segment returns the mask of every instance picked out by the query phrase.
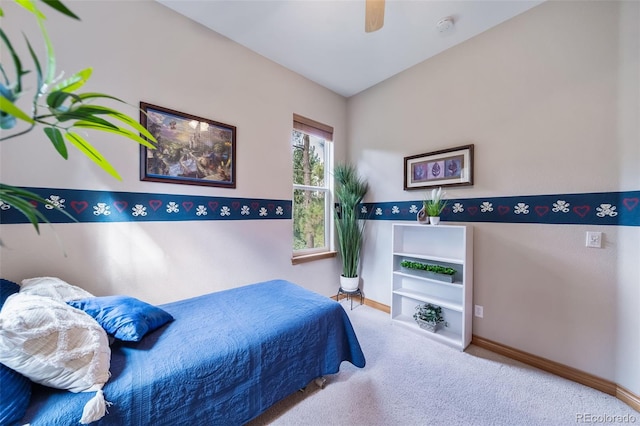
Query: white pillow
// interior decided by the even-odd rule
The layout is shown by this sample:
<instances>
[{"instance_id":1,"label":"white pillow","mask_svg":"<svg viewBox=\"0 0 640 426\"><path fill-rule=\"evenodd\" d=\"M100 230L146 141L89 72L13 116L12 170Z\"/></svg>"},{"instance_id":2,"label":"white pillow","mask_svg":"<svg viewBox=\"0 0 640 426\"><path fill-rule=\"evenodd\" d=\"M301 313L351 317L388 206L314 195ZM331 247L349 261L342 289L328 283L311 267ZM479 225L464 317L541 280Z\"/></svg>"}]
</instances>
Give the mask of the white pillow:
<instances>
[{"instance_id":1,"label":"white pillow","mask_svg":"<svg viewBox=\"0 0 640 426\"><path fill-rule=\"evenodd\" d=\"M68 301L81 299L95 296L79 287L69 284L59 278L51 277L37 277L23 280L21 284L20 293L35 295L53 298L64 302Z\"/></svg>"},{"instance_id":2,"label":"white pillow","mask_svg":"<svg viewBox=\"0 0 640 426\"><path fill-rule=\"evenodd\" d=\"M86 424L99 419L105 415L107 403L104 398L102 388L109 378L110 358L111 354L106 332L91 316L56 299L20 293L16 293L8 297L0 313L0 362L36 382L51 387L69 390L73 392L96 391L96 395L88 401L84 409L79 423Z\"/></svg>"}]
</instances>

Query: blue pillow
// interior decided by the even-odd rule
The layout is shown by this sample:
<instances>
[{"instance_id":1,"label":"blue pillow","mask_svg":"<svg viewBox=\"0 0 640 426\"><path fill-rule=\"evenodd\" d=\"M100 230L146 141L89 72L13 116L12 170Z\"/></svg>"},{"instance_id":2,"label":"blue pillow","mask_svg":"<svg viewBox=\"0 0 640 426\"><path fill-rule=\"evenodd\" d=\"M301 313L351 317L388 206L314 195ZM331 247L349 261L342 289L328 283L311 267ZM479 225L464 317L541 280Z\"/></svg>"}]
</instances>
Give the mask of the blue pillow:
<instances>
[{"instance_id":1,"label":"blue pillow","mask_svg":"<svg viewBox=\"0 0 640 426\"><path fill-rule=\"evenodd\" d=\"M140 341L146 334L155 330L174 319L171 315L160 308L149 304L132 297L120 295L112 296L97 297L68 301L69 305L82 310L94 318L105 330L109 334L122 341Z\"/></svg>"},{"instance_id":2,"label":"blue pillow","mask_svg":"<svg viewBox=\"0 0 640 426\"><path fill-rule=\"evenodd\" d=\"M0 364L0 425L10 425L14 424L24 417L30 401L31 393L31 381L21 374L7 367L3 364Z\"/></svg>"},{"instance_id":3,"label":"blue pillow","mask_svg":"<svg viewBox=\"0 0 640 426\"><path fill-rule=\"evenodd\" d=\"M0 309L4 304L7 298L14 293L18 293L20 289L19 285L11 281L4 279L0 279Z\"/></svg>"},{"instance_id":4,"label":"blue pillow","mask_svg":"<svg viewBox=\"0 0 640 426\"><path fill-rule=\"evenodd\" d=\"M29 404L31 395L31 382L28 378L4 365L0 363L0 424L5 425L14 424L23 418ZM0 310L9 296L20 291L20 286L8 280L0 279Z\"/></svg>"}]
</instances>

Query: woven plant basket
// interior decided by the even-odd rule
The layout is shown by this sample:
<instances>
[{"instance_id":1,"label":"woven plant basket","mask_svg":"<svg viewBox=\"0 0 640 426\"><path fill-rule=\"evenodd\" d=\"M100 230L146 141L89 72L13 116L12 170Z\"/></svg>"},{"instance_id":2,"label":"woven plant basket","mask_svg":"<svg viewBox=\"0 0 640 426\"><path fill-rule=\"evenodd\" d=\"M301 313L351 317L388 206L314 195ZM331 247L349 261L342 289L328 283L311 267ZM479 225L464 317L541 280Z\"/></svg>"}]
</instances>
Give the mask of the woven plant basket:
<instances>
[{"instance_id":1,"label":"woven plant basket","mask_svg":"<svg viewBox=\"0 0 640 426\"><path fill-rule=\"evenodd\" d=\"M437 323L428 322L417 318L416 321L422 329L435 333L438 327Z\"/></svg>"}]
</instances>

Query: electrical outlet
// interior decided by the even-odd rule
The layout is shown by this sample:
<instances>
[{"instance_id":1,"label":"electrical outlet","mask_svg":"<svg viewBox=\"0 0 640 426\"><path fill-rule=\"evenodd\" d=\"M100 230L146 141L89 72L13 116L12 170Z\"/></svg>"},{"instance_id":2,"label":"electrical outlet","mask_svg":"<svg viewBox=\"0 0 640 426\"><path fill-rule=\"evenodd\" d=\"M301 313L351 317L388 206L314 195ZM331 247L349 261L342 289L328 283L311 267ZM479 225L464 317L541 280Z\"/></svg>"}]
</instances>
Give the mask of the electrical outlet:
<instances>
[{"instance_id":1,"label":"electrical outlet","mask_svg":"<svg viewBox=\"0 0 640 426\"><path fill-rule=\"evenodd\" d=\"M587 231L586 234L586 247L595 248L601 248L602 246L602 233L600 232L595 232Z\"/></svg>"},{"instance_id":2,"label":"electrical outlet","mask_svg":"<svg viewBox=\"0 0 640 426\"><path fill-rule=\"evenodd\" d=\"M477 317L482 318L483 318L483 306L479 305L475 305L474 315Z\"/></svg>"}]
</instances>

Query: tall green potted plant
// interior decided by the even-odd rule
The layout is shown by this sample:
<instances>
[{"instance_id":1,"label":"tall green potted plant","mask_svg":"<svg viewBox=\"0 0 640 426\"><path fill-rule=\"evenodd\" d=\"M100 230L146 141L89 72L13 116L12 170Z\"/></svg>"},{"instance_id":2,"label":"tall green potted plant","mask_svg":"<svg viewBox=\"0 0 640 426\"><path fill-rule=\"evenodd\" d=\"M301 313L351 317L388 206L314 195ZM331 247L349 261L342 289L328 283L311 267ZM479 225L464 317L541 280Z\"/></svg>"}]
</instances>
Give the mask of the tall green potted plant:
<instances>
[{"instance_id":1,"label":"tall green potted plant","mask_svg":"<svg viewBox=\"0 0 640 426\"><path fill-rule=\"evenodd\" d=\"M358 290L359 284L358 269L360 258L365 220L359 213L359 205L368 190L368 184L365 179L360 178L354 165L348 164L337 164L334 168L335 190L337 199L340 207L335 211L335 220L340 256L342 264L342 273L340 278L341 288L346 292L352 292Z\"/></svg>"}]
</instances>

